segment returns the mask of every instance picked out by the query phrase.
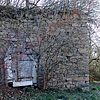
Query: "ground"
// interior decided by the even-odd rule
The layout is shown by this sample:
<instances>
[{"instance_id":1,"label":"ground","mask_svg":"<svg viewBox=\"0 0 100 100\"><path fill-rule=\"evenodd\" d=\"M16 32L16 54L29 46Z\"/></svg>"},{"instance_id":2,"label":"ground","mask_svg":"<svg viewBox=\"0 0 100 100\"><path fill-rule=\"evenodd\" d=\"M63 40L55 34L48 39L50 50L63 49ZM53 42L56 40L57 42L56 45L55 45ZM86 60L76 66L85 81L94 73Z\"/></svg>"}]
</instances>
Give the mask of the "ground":
<instances>
[{"instance_id":1,"label":"ground","mask_svg":"<svg viewBox=\"0 0 100 100\"><path fill-rule=\"evenodd\" d=\"M83 92L81 88L77 88L77 89L73 91L71 90L66 90L62 91L57 89L51 89L43 90L33 89L33 87L17 88L6 87L2 85L1 87L0 85L0 100L100 100L100 83L90 83L90 91L87 91Z\"/></svg>"}]
</instances>

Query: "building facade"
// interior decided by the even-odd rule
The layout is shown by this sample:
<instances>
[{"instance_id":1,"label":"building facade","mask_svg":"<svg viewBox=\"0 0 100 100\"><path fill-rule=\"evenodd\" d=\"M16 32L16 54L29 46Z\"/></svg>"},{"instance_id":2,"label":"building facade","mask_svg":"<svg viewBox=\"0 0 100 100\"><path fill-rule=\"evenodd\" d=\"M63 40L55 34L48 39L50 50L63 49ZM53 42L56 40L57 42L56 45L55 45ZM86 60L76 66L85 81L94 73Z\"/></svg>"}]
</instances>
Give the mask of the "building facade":
<instances>
[{"instance_id":1,"label":"building facade","mask_svg":"<svg viewBox=\"0 0 100 100\"><path fill-rule=\"evenodd\" d=\"M84 13L80 11L76 11L72 10L70 11L66 10L65 12L61 11L56 12L56 13L49 9L43 9L35 8L27 10L26 9L22 9L8 8L10 9L6 8L0 13L1 18L0 25L0 35L2 42L2 44L6 44L4 46L6 52L8 51L8 47L13 48L16 46L16 51L17 49L21 49L23 51L17 51L17 55L18 53L20 57L24 55L25 56L22 52L26 53L23 47L27 48L27 47L31 49L31 54L33 55L37 54L37 72L36 70L37 76L37 85L41 88L56 88L67 89L71 89L79 87L84 89L88 89L89 85L89 47L88 30L88 26L87 24L88 20L88 16ZM3 55L1 51L1 56L3 59L8 57L4 51ZM13 53L11 53L12 58L11 58L13 61ZM23 68L23 63L22 66Z\"/></svg>"}]
</instances>

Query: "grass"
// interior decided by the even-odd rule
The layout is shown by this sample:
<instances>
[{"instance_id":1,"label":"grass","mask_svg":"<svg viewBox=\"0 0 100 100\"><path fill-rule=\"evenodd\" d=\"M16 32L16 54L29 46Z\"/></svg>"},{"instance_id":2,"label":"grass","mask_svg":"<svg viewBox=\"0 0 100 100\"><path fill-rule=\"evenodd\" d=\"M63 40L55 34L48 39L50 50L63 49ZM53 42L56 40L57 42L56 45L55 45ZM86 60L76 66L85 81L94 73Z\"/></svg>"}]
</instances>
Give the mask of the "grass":
<instances>
[{"instance_id":1,"label":"grass","mask_svg":"<svg viewBox=\"0 0 100 100\"><path fill-rule=\"evenodd\" d=\"M13 99L8 99L8 98L4 100L100 100L100 95L99 95L96 93L94 92L98 90L99 92L100 90L100 86L95 86L97 87L92 87L90 91L84 92L83 93L82 89L78 88L75 90L66 90L62 91L57 89L53 89L41 90L34 90L33 88L29 87L25 88L24 91L27 96L28 97L17 97Z\"/></svg>"},{"instance_id":2,"label":"grass","mask_svg":"<svg viewBox=\"0 0 100 100\"><path fill-rule=\"evenodd\" d=\"M100 86L96 86L94 87L93 87L90 89L100 91Z\"/></svg>"}]
</instances>

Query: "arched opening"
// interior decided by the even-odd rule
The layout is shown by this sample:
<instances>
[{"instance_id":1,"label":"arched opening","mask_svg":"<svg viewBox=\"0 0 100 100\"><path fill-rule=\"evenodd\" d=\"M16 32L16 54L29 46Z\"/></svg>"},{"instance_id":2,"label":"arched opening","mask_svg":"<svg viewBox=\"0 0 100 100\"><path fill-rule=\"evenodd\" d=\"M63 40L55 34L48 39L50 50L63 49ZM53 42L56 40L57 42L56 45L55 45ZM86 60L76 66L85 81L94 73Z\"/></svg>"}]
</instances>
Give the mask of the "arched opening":
<instances>
[{"instance_id":1,"label":"arched opening","mask_svg":"<svg viewBox=\"0 0 100 100\"><path fill-rule=\"evenodd\" d=\"M36 54L32 52L33 51L29 48L25 49L27 48L9 48L6 54L6 56L4 60L5 63L4 66L6 70L5 72L6 72L5 76L6 74L5 80L6 78L6 84L9 85L7 84L12 83L13 87L25 86L34 85L34 84L37 85L37 61Z\"/></svg>"}]
</instances>

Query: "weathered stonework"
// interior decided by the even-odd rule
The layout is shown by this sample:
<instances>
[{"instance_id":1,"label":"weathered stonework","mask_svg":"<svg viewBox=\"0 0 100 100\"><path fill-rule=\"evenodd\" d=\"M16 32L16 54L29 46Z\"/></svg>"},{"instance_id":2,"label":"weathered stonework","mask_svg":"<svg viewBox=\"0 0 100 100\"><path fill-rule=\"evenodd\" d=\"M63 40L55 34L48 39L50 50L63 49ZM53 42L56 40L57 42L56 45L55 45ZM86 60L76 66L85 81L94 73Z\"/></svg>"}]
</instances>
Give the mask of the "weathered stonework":
<instances>
[{"instance_id":1,"label":"weathered stonework","mask_svg":"<svg viewBox=\"0 0 100 100\"><path fill-rule=\"evenodd\" d=\"M17 41L19 40L19 44L28 43L28 47L31 41L32 42L34 46L33 50L40 55L41 55L39 60L38 79L38 83L40 87L43 87L44 81L46 82L46 87L60 88L63 89L72 89L78 87L85 89L88 89L89 81L89 73L88 64L89 60L88 55L89 48L88 39L88 31L87 22L88 20L87 15L83 14L85 13L80 12L80 15L74 13L73 16L69 13L67 12L65 13L61 12L58 14L54 15L51 13L43 13L38 11L36 11L41 13L39 13L35 15L32 13L27 14L27 13L21 15L21 11L19 15L15 15L14 18L8 18L5 14L6 18L5 19L3 15L0 22L0 37L4 38L6 42L8 38L8 40L13 44L13 43L18 45ZM36 42L36 37L38 37L38 39ZM32 47L32 43L30 47L31 49ZM7 38L7 33L9 37ZM17 13L14 14L18 14L18 11ZM6 12L7 11L3 12L6 13Z\"/></svg>"}]
</instances>

